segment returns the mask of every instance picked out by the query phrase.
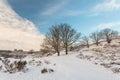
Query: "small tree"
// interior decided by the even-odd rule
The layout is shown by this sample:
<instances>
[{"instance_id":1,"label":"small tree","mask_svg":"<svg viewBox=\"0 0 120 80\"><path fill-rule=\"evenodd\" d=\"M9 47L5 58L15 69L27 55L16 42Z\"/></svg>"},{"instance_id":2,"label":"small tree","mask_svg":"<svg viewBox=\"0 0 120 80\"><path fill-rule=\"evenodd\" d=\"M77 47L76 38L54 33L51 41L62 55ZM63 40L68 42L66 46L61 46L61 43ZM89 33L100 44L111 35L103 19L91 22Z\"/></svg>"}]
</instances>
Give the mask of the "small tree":
<instances>
[{"instance_id":1,"label":"small tree","mask_svg":"<svg viewBox=\"0 0 120 80\"><path fill-rule=\"evenodd\" d=\"M108 44L112 42L111 41L117 37L118 36L118 32L108 28L101 30L101 35L102 33L103 39L105 39L106 40Z\"/></svg>"},{"instance_id":2,"label":"small tree","mask_svg":"<svg viewBox=\"0 0 120 80\"><path fill-rule=\"evenodd\" d=\"M68 53L68 47L72 45L78 41L76 40L79 40L81 34L76 32L74 29L72 29L70 25L66 24L60 24L59 27L61 40L62 41L65 48L66 56Z\"/></svg>"},{"instance_id":3,"label":"small tree","mask_svg":"<svg viewBox=\"0 0 120 80\"><path fill-rule=\"evenodd\" d=\"M102 40L102 36L100 32L96 31L96 32L91 33L90 37L94 43L98 46L98 43L99 45L101 38Z\"/></svg>"},{"instance_id":4,"label":"small tree","mask_svg":"<svg viewBox=\"0 0 120 80\"><path fill-rule=\"evenodd\" d=\"M89 48L89 37L87 36L83 36L82 39L82 43L85 45Z\"/></svg>"}]
</instances>

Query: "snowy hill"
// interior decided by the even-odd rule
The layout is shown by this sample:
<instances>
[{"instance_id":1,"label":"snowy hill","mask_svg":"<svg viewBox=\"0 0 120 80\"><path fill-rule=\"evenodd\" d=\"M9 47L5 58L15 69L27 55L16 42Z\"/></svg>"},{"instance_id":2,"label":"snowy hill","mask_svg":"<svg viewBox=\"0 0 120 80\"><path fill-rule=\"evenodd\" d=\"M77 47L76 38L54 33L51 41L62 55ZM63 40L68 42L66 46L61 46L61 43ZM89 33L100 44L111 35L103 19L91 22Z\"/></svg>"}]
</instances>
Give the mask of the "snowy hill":
<instances>
[{"instance_id":1,"label":"snowy hill","mask_svg":"<svg viewBox=\"0 0 120 80\"><path fill-rule=\"evenodd\" d=\"M108 70L98 65L96 65L92 63L91 62L86 60L82 60L76 57L79 53L80 52L72 52L71 54L66 56L67 55L63 55L59 57L55 56L45 57L43 58L39 58L27 57L22 60L26 60L27 62L26 71L24 72L20 72L9 74L11 73L6 73L1 71L0 74L0 80L118 80L120 79L119 74L115 74ZM41 73L41 70L45 68L48 69L49 69L53 70L50 72L50 71L45 73ZM10 59L12 61L16 59Z\"/></svg>"},{"instance_id":2,"label":"snowy hill","mask_svg":"<svg viewBox=\"0 0 120 80\"><path fill-rule=\"evenodd\" d=\"M100 65L104 67L104 68L108 68L106 69L113 71L111 72L119 74L120 72L120 53L119 55L120 49L120 44L119 43L120 39L116 39L114 40L113 40L111 44L106 44L108 43L103 42L98 46L93 45L89 48L85 48L82 50L81 51L79 55L78 56L79 58L83 60L87 60L90 61L96 65Z\"/></svg>"},{"instance_id":3,"label":"snowy hill","mask_svg":"<svg viewBox=\"0 0 120 80\"><path fill-rule=\"evenodd\" d=\"M114 39L110 45L109 46L106 42L102 42L98 45L100 46L92 45L91 44L90 48L83 48L79 50L78 49L70 52L69 53L68 55L65 55L65 52L61 51L61 56L57 56L57 54L51 55L53 56L42 57L30 55L28 55L25 57L15 57L5 58L1 57L0 60L0 80L120 80L120 53L119 55L120 49L120 45L119 43L120 39ZM22 61L26 61L27 63L24 67L24 65L22 62ZM21 68L21 64L23 65L23 69ZM21 63L18 62L21 61ZM20 71L19 69L20 67Z\"/></svg>"}]
</instances>

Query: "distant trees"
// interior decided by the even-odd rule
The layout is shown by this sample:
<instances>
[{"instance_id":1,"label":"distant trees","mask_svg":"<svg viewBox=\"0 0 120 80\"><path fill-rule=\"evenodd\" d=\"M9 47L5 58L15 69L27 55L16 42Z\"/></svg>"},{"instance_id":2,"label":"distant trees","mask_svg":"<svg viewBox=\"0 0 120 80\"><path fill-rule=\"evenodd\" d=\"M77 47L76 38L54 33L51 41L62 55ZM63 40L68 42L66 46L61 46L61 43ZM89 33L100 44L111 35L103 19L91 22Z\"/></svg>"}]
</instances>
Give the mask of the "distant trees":
<instances>
[{"instance_id":1,"label":"distant trees","mask_svg":"<svg viewBox=\"0 0 120 80\"><path fill-rule=\"evenodd\" d=\"M112 40L118 36L118 32L108 28L101 30L102 38L105 39L108 44L111 43Z\"/></svg>"},{"instance_id":2,"label":"distant trees","mask_svg":"<svg viewBox=\"0 0 120 80\"><path fill-rule=\"evenodd\" d=\"M82 39L82 43L89 48L89 40L90 42L89 36L83 36Z\"/></svg>"},{"instance_id":3,"label":"distant trees","mask_svg":"<svg viewBox=\"0 0 120 80\"><path fill-rule=\"evenodd\" d=\"M68 53L68 48L72 45L77 42L77 41L80 37L81 34L76 32L75 30L71 28L72 27L67 24L60 24L58 25L52 26L49 30L49 31L46 36L44 43L44 45L45 43L47 47L48 45L53 47L54 49L58 54L59 57L60 53L60 50L61 46L65 48L66 56Z\"/></svg>"},{"instance_id":4,"label":"distant trees","mask_svg":"<svg viewBox=\"0 0 120 80\"><path fill-rule=\"evenodd\" d=\"M108 44L110 44L112 40L118 37L118 32L114 30L107 28L105 29L104 29L98 32L98 31L91 33L90 37L93 42L97 45L99 44L101 40L105 40Z\"/></svg>"},{"instance_id":5,"label":"distant trees","mask_svg":"<svg viewBox=\"0 0 120 80\"><path fill-rule=\"evenodd\" d=\"M90 34L91 41L92 40L98 47L98 43L99 45L101 38L102 40L102 34L99 32L97 31Z\"/></svg>"}]
</instances>

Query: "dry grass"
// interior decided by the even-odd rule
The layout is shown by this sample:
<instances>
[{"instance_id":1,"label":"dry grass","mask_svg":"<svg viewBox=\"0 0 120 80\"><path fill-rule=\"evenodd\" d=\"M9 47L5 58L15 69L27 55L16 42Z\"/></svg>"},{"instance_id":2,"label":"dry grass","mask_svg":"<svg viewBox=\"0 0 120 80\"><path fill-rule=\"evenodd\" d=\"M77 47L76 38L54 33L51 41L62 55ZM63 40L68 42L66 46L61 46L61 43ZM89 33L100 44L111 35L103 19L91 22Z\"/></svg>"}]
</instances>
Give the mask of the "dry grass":
<instances>
[{"instance_id":1,"label":"dry grass","mask_svg":"<svg viewBox=\"0 0 120 80\"><path fill-rule=\"evenodd\" d=\"M109 69L113 72L116 73L120 73L120 46L113 44L115 45L104 45L103 47L99 47L98 45L98 47L90 48L91 49L80 51L83 52L79 54L78 57L81 59L85 59L93 62L97 65L99 65L104 66L104 67ZM85 54L88 53L91 52L93 53L91 55Z\"/></svg>"}]
</instances>

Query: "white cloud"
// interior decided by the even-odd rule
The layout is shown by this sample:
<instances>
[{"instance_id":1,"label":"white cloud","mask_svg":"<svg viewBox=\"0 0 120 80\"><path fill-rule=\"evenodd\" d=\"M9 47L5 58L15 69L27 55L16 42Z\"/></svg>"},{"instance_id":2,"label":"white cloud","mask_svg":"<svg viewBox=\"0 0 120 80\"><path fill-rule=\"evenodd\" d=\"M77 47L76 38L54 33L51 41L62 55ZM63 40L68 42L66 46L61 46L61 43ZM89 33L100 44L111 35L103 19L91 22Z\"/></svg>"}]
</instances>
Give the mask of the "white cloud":
<instances>
[{"instance_id":1,"label":"white cloud","mask_svg":"<svg viewBox=\"0 0 120 80\"><path fill-rule=\"evenodd\" d=\"M62 1L62 2L49 7L50 8L46 8L48 9L41 13L41 14L46 16L53 15L54 14L65 6L68 2L66 1Z\"/></svg>"},{"instance_id":2,"label":"white cloud","mask_svg":"<svg viewBox=\"0 0 120 80\"><path fill-rule=\"evenodd\" d=\"M120 25L120 21L116 22L107 23L99 24L96 28L96 29L100 29L99 30L107 28L118 29Z\"/></svg>"},{"instance_id":3,"label":"white cloud","mask_svg":"<svg viewBox=\"0 0 120 80\"><path fill-rule=\"evenodd\" d=\"M6 0L0 0L0 49L16 49L14 48L19 49L29 50L32 49L39 50L40 48L40 43L41 43L44 36L38 31L33 23L26 19L21 18L10 6L7 2Z\"/></svg>"},{"instance_id":4,"label":"white cloud","mask_svg":"<svg viewBox=\"0 0 120 80\"><path fill-rule=\"evenodd\" d=\"M109 11L116 10L120 9L120 2L117 0L104 0L104 2L102 3L100 3L93 7L92 10L95 11L100 12L105 11Z\"/></svg>"}]
</instances>

